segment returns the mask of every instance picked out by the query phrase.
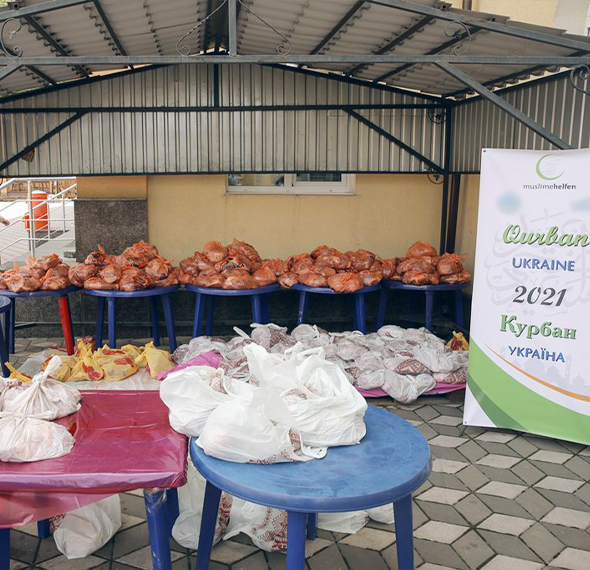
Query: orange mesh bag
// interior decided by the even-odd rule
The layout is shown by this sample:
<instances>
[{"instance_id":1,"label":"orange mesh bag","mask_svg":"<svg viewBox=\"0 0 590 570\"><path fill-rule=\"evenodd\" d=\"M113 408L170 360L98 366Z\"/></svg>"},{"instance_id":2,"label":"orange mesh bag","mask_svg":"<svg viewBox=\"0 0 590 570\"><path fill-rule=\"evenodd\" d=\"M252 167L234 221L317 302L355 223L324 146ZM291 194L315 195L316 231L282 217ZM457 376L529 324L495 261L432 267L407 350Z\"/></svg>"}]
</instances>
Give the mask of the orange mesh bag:
<instances>
[{"instance_id":1,"label":"orange mesh bag","mask_svg":"<svg viewBox=\"0 0 590 570\"><path fill-rule=\"evenodd\" d=\"M348 293L358 291L363 287L363 283L362 279L358 273L350 273L339 273L328 278L328 286L338 293Z\"/></svg>"},{"instance_id":2,"label":"orange mesh bag","mask_svg":"<svg viewBox=\"0 0 590 570\"><path fill-rule=\"evenodd\" d=\"M411 257L436 256L437 253L434 247L427 243L421 241L417 241L409 248L406 257L410 258Z\"/></svg>"},{"instance_id":3,"label":"orange mesh bag","mask_svg":"<svg viewBox=\"0 0 590 570\"><path fill-rule=\"evenodd\" d=\"M299 278L298 274L291 272L285 272L279 276L278 280L281 286L285 288L290 289L291 287L299 282L298 279Z\"/></svg>"},{"instance_id":4,"label":"orange mesh bag","mask_svg":"<svg viewBox=\"0 0 590 570\"><path fill-rule=\"evenodd\" d=\"M229 275L224 282L222 286L223 289L238 290L251 289L259 287L259 283L250 275L247 272L241 275L237 274Z\"/></svg>"},{"instance_id":5,"label":"orange mesh bag","mask_svg":"<svg viewBox=\"0 0 590 570\"><path fill-rule=\"evenodd\" d=\"M230 246L230 247L234 249L241 255L245 257L252 262L258 262L261 258L259 254L255 248L251 245L245 242L240 241L234 238Z\"/></svg>"},{"instance_id":6,"label":"orange mesh bag","mask_svg":"<svg viewBox=\"0 0 590 570\"><path fill-rule=\"evenodd\" d=\"M325 276L321 274L311 270L307 270L300 273L298 279L299 283L311 287L327 287L327 280Z\"/></svg>"},{"instance_id":7,"label":"orange mesh bag","mask_svg":"<svg viewBox=\"0 0 590 570\"><path fill-rule=\"evenodd\" d=\"M209 262L213 264L222 261L226 257L228 252L226 247L223 246L220 242L216 241L213 241L206 243L203 249L203 253Z\"/></svg>"},{"instance_id":8,"label":"orange mesh bag","mask_svg":"<svg viewBox=\"0 0 590 570\"><path fill-rule=\"evenodd\" d=\"M263 287L277 282L277 277L273 269L267 266L260 269L256 271L252 274L253 279L257 282L259 287Z\"/></svg>"},{"instance_id":9,"label":"orange mesh bag","mask_svg":"<svg viewBox=\"0 0 590 570\"><path fill-rule=\"evenodd\" d=\"M444 253L438 262L437 269L440 275L449 275L459 273L463 271L463 267L462 262L466 257L455 254Z\"/></svg>"}]
</instances>

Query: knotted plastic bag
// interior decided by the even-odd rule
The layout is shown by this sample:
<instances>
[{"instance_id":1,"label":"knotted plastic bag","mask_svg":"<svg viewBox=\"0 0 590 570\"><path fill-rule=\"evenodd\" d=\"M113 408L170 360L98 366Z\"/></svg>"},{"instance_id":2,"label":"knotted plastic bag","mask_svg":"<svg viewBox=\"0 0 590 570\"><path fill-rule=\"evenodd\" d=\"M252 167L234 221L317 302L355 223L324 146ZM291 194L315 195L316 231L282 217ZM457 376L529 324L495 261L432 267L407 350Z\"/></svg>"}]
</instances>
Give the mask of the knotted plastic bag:
<instances>
[{"instance_id":1,"label":"knotted plastic bag","mask_svg":"<svg viewBox=\"0 0 590 570\"><path fill-rule=\"evenodd\" d=\"M0 412L0 461L9 462L29 462L36 461L64 456L70 452L75 442L74 438L64 426L46 420L51 418L51 412L46 412L32 416L27 416L20 414ZM22 393L28 392L31 388Z\"/></svg>"},{"instance_id":2,"label":"knotted plastic bag","mask_svg":"<svg viewBox=\"0 0 590 570\"><path fill-rule=\"evenodd\" d=\"M79 391L61 382L49 377L60 368L62 364L60 356L54 356L43 371L33 377L31 386L9 402L4 406L4 411L28 416L48 413L48 417L44 418L50 420L61 418L77 411L80 407L81 396Z\"/></svg>"},{"instance_id":3,"label":"knotted plastic bag","mask_svg":"<svg viewBox=\"0 0 590 570\"><path fill-rule=\"evenodd\" d=\"M72 369L69 380L73 382L74 381L101 380L104 376L104 373L99 364L89 356L84 356L78 361Z\"/></svg>"},{"instance_id":4,"label":"knotted plastic bag","mask_svg":"<svg viewBox=\"0 0 590 570\"><path fill-rule=\"evenodd\" d=\"M157 349L152 341L145 345L142 352L135 360L135 365L141 367L145 367L153 378L155 378L162 372L174 367L175 363L171 359L170 353L168 351Z\"/></svg>"}]
</instances>

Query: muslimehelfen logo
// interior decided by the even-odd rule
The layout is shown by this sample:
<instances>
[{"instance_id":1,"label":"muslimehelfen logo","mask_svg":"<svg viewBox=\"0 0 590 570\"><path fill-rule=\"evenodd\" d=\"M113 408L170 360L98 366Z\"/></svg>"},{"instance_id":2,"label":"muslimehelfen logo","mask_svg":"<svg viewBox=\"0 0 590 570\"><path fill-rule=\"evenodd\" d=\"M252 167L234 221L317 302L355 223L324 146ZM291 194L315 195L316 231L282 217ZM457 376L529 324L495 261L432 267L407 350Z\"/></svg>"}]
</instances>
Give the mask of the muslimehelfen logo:
<instances>
[{"instance_id":1,"label":"muslimehelfen logo","mask_svg":"<svg viewBox=\"0 0 590 570\"><path fill-rule=\"evenodd\" d=\"M541 181L534 184L523 184L523 189L530 190L575 190L577 185L569 184L560 179L565 173L565 169L562 163L561 157L557 154L546 154L537 161L535 167L536 175Z\"/></svg>"}]
</instances>

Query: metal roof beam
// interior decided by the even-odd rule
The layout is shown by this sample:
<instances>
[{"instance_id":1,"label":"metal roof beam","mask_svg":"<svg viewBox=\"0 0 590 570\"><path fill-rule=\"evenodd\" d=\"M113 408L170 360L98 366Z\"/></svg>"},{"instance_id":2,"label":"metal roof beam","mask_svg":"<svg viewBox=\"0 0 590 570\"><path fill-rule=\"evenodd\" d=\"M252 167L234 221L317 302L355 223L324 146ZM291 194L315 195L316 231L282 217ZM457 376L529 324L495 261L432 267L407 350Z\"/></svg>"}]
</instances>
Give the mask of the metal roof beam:
<instances>
[{"instance_id":1,"label":"metal roof beam","mask_svg":"<svg viewBox=\"0 0 590 570\"><path fill-rule=\"evenodd\" d=\"M215 47L214 52L215 54L219 53L224 34L225 27L225 23L227 19L228 15L228 6L226 2L225 4L221 9L216 21L217 23L216 32ZM236 13L237 15L237 8Z\"/></svg>"},{"instance_id":2,"label":"metal roof beam","mask_svg":"<svg viewBox=\"0 0 590 570\"><path fill-rule=\"evenodd\" d=\"M459 69L451 65L444 63L437 63L437 66L450 75L472 89L517 120L546 140L550 142L559 149L571 149L573 147L532 119L527 115L513 106Z\"/></svg>"},{"instance_id":3,"label":"metal roof beam","mask_svg":"<svg viewBox=\"0 0 590 570\"><path fill-rule=\"evenodd\" d=\"M54 0L46 2L24 7L14 10L9 10L0 12L0 22L14 18L19 18L31 15L35 15L70 7L86 3L89 0Z\"/></svg>"},{"instance_id":4,"label":"metal roof beam","mask_svg":"<svg viewBox=\"0 0 590 570\"><path fill-rule=\"evenodd\" d=\"M356 2L351 8L339 21L325 37L311 50L310 54L315 54L319 52L354 16L361 8L365 4L365 0L361 0Z\"/></svg>"},{"instance_id":5,"label":"metal roof beam","mask_svg":"<svg viewBox=\"0 0 590 570\"><path fill-rule=\"evenodd\" d=\"M465 25L515 37L528 40L566 48L570 48L580 50L588 50L590 44L585 42L534 30L499 23L488 20L481 19L473 15L466 16L449 10L444 10L430 7L405 0L366 0L373 3L413 13L433 16L438 19L463 23Z\"/></svg>"},{"instance_id":6,"label":"metal roof beam","mask_svg":"<svg viewBox=\"0 0 590 570\"><path fill-rule=\"evenodd\" d=\"M227 12L228 24L229 46L229 55L233 56L237 55L237 15L236 0L228 0L228 7Z\"/></svg>"},{"instance_id":7,"label":"metal roof beam","mask_svg":"<svg viewBox=\"0 0 590 570\"><path fill-rule=\"evenodd\" d=\"M3 68L0 71L0 81L15 72L21 67L19 64L14 63L10 65L7 65Z\"/></svg>"},{"instance_id":8,"label":"metal roof beam","mask_svg":"<svg viewBox=\"0 0 590 570\"><path fill-rule=\"evenodd\" d=\"M525 66L542 65L546 67L557 66L590 65L590 56L504 56L426 55L397 55L393 54L373 55L252 55L241 54L234 56L219 54L201 54L188 57L176 55L164 56L69 56L57 57L43 56L21 57L17 60L23 65L59 66L64 65L110 65L123 67L127 65L168 65L191 64L319 64L329 63L334 64L432 64L443 63L467 65L521 65ZM15 62L13 57L0 57L0 66Z\"/></svg>"},{"instance_id":9,"label":"metal roof beam","mask_svg":"<svg viewBox=\"0 0 590 570\"><path fill-rule=\"evenodd\" d=\"M207 51L210 37L211 22L206 22L204 31L203 32L203 42L202 51ZM207 17L211 14L212 8L212 0L207 0L206 12L205 17Z\"/></svg>"},{"instance_id":10,"label":"metal roof beam","mask_svg":"<svg viewBox=\"0 0 590 570\"><path fill-rule=\"evenodd\" d=\"M24 156L37 148L42 144L69 126L82 117L85 113L78 112L35 141L29 145L12 157L0 165L0 172L4 170Z\"/></svg>"},{"instance_id":11,"label":"metal roof beam","mask_svg":"<svg viewBox=\"0 0 590 570\"><path fill-rule=\"evenodd\" d=\"M27 69L31 72L36 75L48 84L53 86L57 85L57 82L52 78L34 66L27 66L26 69Z\"/></svg>"},{"instance_id":12,"label":"metal roof beam","mask_svg":"<svg viewBox=\"0 0 590 570\"><path fill-rule=\"evenodd\" d=\"M100 0L93 0L94 7L95 7L106 29L117 49L122 56L126 56L127 53L112 26L109 19L106 14L102 6Z\"/></svg>"},{"instance_id":13,"label":"metal roof beam","mask_svg":"<svg viewBox=\"0 0 590 570\"><path fill-rule=\"evenodd\" d=\"M395 38L377 51L374 52L375 55L385 54L410 37L424 28L429 23L435 19L431 16L427 16L414 25L409 28L403 33ZM361 69L367 67L367 65L359 65L345 72L346 75L353 75Z\"/></svg>"},{"instance_id":14,"label":"metal roof beam","mask_svg":"<svg viewBox=\"0 0 590 570\"><path fill-rule=\"evenodd\" d=\"M459 35L460 36L448 41L441 45L429 51L426 55L436 55L451 47L456 45L465 40L471 41L471 37L481 30L470 29L469 33L465 32ZM410 68L413 64L409 63L384 74L373 80L374 83L378 83L390 78Z\"/></svg>"},{"instance_id":15,"label":"metal roof beam","mask_svg":"<svg viewBox=\"0 0 590 570\"><path fill-rule=\"evenodd\" d=\"M439 173L443 173L443 168L436 164L408 145L396 137L386 131L348 106L344 110L351 116L372 130L376 132L389 141L398 146L425 164L431 169Z\"/></svg>"},{"instance_id":16,"label":"metal roof beam","mask_svg":"<svg viewBox=\"0 0 590 570\"><path fill-rule=\"evenodd\" d=\"M49 45L58 53L62 56L69 56L70 54L43 26L36 18L30 15L28 15L23 17L29 26ZM72 66L81 77L89 77L88 73L82 66Z\"/></svg>"}]
</instances>

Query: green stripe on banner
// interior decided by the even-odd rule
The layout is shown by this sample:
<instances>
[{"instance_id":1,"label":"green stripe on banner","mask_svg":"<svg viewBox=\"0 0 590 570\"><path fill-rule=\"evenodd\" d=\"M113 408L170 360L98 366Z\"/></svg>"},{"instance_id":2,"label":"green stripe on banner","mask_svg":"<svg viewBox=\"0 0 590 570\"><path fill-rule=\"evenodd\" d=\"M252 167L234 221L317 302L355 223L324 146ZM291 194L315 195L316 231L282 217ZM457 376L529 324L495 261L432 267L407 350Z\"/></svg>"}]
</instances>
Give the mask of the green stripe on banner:
<instances>
[{"instance_id":1,"label":"green stripe on banner","mask_svg":"<svg viewBox=\"0 0 590 570\"><path fill-rule=\"evenodd\" d=\"M547 399L521 384L498 366L479 348L472 338L470 342L469 369L468 385L479 404L489 418L499 427L515 429L590 445L590 417L567 408Z\"/></svg>"}]
</instances>

